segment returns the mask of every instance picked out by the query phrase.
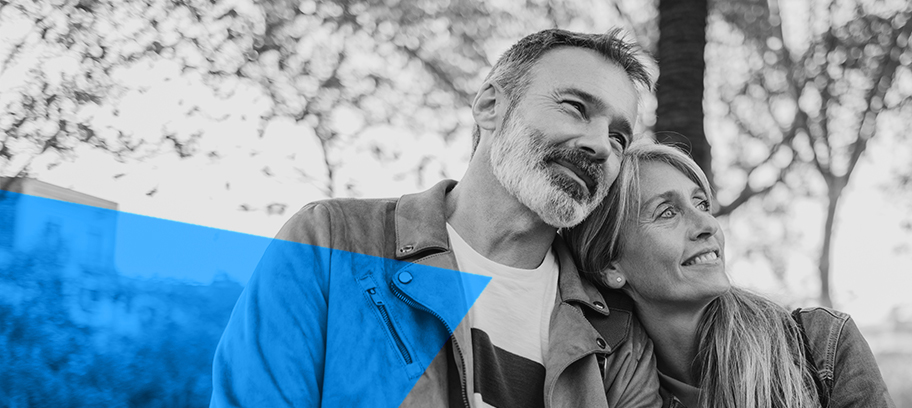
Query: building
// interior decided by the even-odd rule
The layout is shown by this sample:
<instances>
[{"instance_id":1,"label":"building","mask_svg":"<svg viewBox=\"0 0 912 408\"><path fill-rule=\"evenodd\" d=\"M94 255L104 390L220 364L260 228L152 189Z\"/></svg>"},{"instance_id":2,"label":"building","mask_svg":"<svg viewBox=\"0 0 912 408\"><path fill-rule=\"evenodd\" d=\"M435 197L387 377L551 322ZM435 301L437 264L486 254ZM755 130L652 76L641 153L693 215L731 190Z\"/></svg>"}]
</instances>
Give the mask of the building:
<instances>
[{"instance_id":1,"label":"building","mask_svg":"<svg viewBox=\"0 0 912 408\"><path fill-rule=\"evenodd\" d=\"M0 250L9 253L15 251L29 252L44 249L55 251L64 263L99 272L113 271L118 212L116 203L30 178L18 178L0 177Z\"/></svg>"}]
</instances>

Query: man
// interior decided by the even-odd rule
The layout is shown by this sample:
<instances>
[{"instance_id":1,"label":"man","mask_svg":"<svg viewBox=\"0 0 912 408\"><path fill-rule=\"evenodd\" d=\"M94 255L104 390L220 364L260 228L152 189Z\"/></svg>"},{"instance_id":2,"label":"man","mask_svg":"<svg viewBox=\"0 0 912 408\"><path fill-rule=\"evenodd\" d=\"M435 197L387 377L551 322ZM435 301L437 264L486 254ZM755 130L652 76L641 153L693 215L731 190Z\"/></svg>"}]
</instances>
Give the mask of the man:
<instances>
[{"instance_id":1,"label":"man","mask_svg":"<svg viewBox=\"0 0 912 408\"><path fill-rule=\"evenodd\" d=\"M562 406L640 407L660 405L651 344L621 297L604 295L579 275L556 231L579 223L601 202L617 175L619 152L629 142L637 110L637 86L652 86L634 48L613 34L595 35L546 30L523 38L500 58L477 94L471 109L476 122L469 168L461 182L443 181L426 192L385 200L328 200L307 205L287 223L259 265L235 309L215 354L212 406L477 406ZM491 277L474 306L472 276Z\"/></svg>"}]
</instances>

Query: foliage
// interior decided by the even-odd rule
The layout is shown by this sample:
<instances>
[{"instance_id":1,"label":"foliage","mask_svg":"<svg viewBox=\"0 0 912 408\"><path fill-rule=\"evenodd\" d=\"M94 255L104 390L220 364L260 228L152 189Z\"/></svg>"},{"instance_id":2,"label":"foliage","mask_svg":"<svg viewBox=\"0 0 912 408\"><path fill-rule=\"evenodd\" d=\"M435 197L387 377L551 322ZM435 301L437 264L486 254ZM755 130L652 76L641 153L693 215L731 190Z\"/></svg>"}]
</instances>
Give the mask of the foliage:
<instances>
[{"instance_id":1,"label":"foliage","mask_svg":"<svg viewBox=\"0 0 912 408\"><path fill-rule=\"evenodd\" d=\"M607 30L606 21L620 20L620 8L589 0L535 1L522 5L455 0L443 3L427 1L254 2L247 0L187 1L59 0L52 2L0 2L0 26L16 28L10 45L0 49L0 85L5 91L0 126L6 136L0 147L0 171L11 175L28 173L38 155L67 156L80 144L91 144L123 158L149 158L172 150L185 159L200 154L217 163L226 153L216 142L218 125L238 119L253 121L260 140L246 140L251 157L264 150L263 134L276 125L291 123L322 150L316 155L287 151L292 177L321 187L324 196L359 195L358 183L346 167L352 156L381 163L397 162L395 178L414 177L421 186L424 179L446 176L447 148L457 135L467 157L471 118L467 109L487 68L509 43L530 31L556 26L599 31ZM140 127L126 120L127 110L144 111L141 101L159 92L151 87L157 80L207 85L190 98L177 99L172 95L159 95L164 105ZM252 111L234 112L219 108L219 101L235 97L259 100ZM401 145L428 139L428 134L441 142L415 154ZM262 167L263 176L272 177L281 163ZM136 78L137 72L152 72L161 78ZM59 158L37 161L57 166ZM317 158L324 166L315 168L310 162Z\"/></svg>"},{"instance_id":2,"label":"foliage","mask_svg":"<svg viewBox=\"0 0 912 408\"><path fill-rule=\"evenodd\" d=\"M762 206L770 213L785 213L796 197L801 195L822 199L825 208L821 250L818 262L821 285L821 303L830 306L829 269L831 243L839 200L870 140L880 133L894 133L908 122L909 97L912 91L908 85L912 55L908 42L912 27L912 9L901 3L854 1L809 2L804 10L796 3L742 0L716 3L709 32L711 61L725 61L724 65L710 66L709 114L721 131L738 137L717 138L714 143L724 144L729 155L713 159L725 164L724 176L716 179L721 205L719 215L728 214L755 196L762 197ZM785 31L783 19L791 23L791 31Z\"/></svg>"}]
</instances>

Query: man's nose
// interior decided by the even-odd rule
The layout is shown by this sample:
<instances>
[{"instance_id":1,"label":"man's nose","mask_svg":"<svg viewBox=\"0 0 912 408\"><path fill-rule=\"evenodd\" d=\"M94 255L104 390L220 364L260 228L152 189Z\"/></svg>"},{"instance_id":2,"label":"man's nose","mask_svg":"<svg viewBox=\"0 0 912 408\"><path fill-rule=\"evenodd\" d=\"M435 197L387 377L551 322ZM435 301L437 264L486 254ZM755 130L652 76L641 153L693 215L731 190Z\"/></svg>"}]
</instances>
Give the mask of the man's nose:
<instances>
[{"instance_id":1,"label":"man's nose","mask_svg":"<svg viewBox=\"0 0 912 408\"><path fill-rule=\"evenodd\" d=\"M603 121L598 121L590 124L580 136L577 140L575 147L590 156L593 161L604 162L610 157L613 152L613 147L609 136L610 132L607 123L599 123Z\"/></svg>"}]
</instances>

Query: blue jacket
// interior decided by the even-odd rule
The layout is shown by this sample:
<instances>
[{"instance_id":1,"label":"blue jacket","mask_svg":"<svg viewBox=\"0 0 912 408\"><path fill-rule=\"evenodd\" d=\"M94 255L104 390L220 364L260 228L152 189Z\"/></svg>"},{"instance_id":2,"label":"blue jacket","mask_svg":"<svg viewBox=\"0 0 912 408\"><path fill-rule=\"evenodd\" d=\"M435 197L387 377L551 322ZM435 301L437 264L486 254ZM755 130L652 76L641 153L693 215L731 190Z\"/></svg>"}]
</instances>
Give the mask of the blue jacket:
<instances>
[{"instance_id":1,"label":"blue jacket","mask_svg":"<svg viewBox=\"0 0 912 408\"><path fill-rule=\"evenodd\" d=\"M308 204L288 221L264 256L238 302L218 346L214 361L212 407L297 407L404 406L469 406L473 390L470 330L459 323L473 300L465 298L466 281L458 272L445 227L445 195L456 183L445 181L422 193L381 200L335 199ZM632 312L632 303L620 293L602 292L579 276L565 247L558 237L553 245L560 263L558 294L549 330L550 346L545 363L544 406L635 407L660 406L652 345Z\"/></svg>"}]
</instances>

